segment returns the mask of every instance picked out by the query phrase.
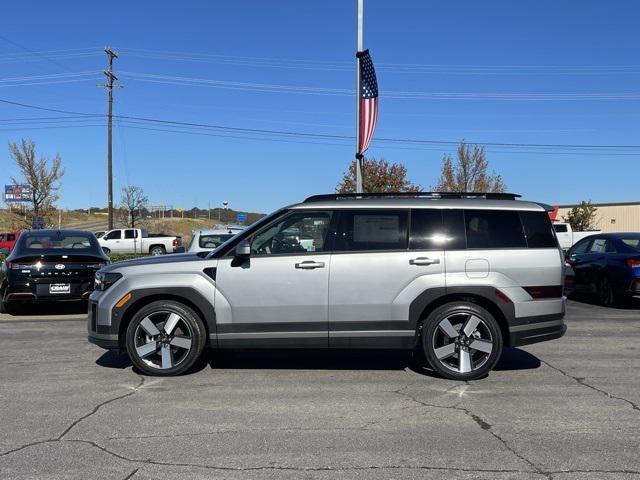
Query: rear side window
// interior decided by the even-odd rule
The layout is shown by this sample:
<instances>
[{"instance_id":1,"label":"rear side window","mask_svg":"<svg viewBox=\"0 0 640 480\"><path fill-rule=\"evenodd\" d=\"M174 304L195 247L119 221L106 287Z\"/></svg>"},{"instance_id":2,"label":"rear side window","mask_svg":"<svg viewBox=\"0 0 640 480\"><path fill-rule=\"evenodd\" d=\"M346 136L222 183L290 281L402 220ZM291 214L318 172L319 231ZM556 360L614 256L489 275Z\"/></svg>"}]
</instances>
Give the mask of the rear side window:
<instances>
[{"instance_id":1,"label":"rear side window","mask_svg":"<svg viewBox=\"0 0 640 480\"><path fill-rule=\"evenodd\" d=\"M622 238L621 241L623 243L627 246L639 251L640 251L640 238Z\"/></svg>"},{"instance_id":2,"label":"rear side window","mask_svg":"<svg viewBox=\"0 0 640 480\"><path fill-rule=\"evenodd\" d=\"M370 211L364 210L355 210L351 211L342 211L337 229L334 250L339 251L365 251L388 250L402 250L407 249L407 234L408 212L391 210Z\"/></svg>"},{"instance_id":3,"label":"rear side window","mask_svg":"<svg viewBox=\"0 0 640 480\"><path fill-rule=\"evenodd\" d=\"M529 248L558 248L558 246L548 214L545 212L525 211L521 211L520 214L526 238L527 244Z\"/></svg>"},{"instance_id":4,"label":"rear side window","mask_svg":"<svg viewBox=\"0 0 640 480\"><path fill-rule=\"evenodd\" d=\"M465 230L467 241L467 248L478 249L521 248L526 248L526 242L518 211L500 210L465 210Z\"/></svg>"},{"instance_id":5,"label":"rear side window","mask_svg":"<svg viewBox=\"0 0 640 480\"><path fill-rule=\"evenodd\" d=\"M136 238L136 231L134 230L125 230L125 234L124 238L127 239L132 239Z\"/></svg>"},{"instance_id":6,"label":"rear side window","mask_svg":"<svg viewBox=\"0 0 640 480\"><path fill-rule=\"evenodd\" d=\"M411 222L409 248L412 249L424 250L443 249L445 245L445 241L446 237L443 230L442 215L442 211L437 209L415 209L411 211Z\"/></svg>"}]
</instances>

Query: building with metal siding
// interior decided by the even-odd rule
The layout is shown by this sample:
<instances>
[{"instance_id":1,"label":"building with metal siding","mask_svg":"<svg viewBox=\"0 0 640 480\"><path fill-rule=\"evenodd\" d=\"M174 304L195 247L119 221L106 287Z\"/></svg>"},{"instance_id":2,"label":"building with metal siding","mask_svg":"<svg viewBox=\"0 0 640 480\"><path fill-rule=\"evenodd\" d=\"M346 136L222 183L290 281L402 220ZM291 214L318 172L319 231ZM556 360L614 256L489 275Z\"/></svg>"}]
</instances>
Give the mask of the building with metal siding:
<instances>
[{"instance_id":1,"label":"building with metal siding","mask_svg":"<svg viewBox=\"0 0 640 480\"><path fill-rule=\"evenodd\" d=\"M596 227L604 232L640 232L640 202L625 202L623 203L611 203L591 204L597 208L596 217ZM557 221L565 221L563 220L572 208L579 205L561 205L558 210Z\"/></svg>"}]
</instances>

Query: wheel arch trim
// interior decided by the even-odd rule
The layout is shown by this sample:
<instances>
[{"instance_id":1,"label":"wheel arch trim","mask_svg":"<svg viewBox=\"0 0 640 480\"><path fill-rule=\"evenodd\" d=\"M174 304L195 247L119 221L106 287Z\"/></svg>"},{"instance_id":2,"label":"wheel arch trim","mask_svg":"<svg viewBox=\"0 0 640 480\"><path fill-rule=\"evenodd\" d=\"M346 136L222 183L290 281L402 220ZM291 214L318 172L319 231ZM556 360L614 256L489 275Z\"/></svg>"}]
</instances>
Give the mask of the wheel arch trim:
<instances>
[{"instance_id":1,"label":"wheel arch trim","mask_svg":"<svg viewBox=\"0 0 640 480\"><path fill-rule=\"evenodd\" d=\"M216 321L215 312L213 304L204 297L201 293L194 289L189 287L181 287L163 288L149 288L135 289L130 291L132 297L130 301L120 308L114 306L111 312L111 320L112 328L117 329L121 345L123 345L126 327L136 313L141 308L148 304L158 300L174 301L182 303L194 310L196 314L200 315L204 323L206 331L206 342L209 343L210 338L215 337L216 329Z\"/></svg>"}]
</instances>

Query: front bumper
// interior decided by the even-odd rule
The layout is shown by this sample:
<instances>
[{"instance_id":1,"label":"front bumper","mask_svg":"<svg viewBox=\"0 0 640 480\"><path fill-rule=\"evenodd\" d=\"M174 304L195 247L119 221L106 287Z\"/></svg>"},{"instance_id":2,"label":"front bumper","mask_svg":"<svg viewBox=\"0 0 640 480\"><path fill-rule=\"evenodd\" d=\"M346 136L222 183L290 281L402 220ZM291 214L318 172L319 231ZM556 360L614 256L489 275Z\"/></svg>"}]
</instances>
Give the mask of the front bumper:
<instances>
[{"instance_id":1,"label":"front bumper","mask_svg":"<svg viewBox=\"0 0 640 480\"><path fill-rule=\"evenodd\" d=\"M121 347L119 340L119 336L117 332L112 332L112 327L109 325L103 325L98 322L99 309L98 308L98 302L94 300L90 300L88 303L88 341L104 349L120 349Z\"/></svg>"}]
</instances>

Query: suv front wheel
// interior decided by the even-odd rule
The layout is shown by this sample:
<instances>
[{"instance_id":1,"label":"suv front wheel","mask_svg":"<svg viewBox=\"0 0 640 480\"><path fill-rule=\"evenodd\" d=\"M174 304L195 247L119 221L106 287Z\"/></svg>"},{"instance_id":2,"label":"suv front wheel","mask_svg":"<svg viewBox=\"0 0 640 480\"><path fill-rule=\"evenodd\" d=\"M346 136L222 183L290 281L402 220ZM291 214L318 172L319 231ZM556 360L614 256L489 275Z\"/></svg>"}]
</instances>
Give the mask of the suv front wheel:
<instances>
[{"instance_id":1,"label":"suv front wheel","mask_svg":"<svg viewBox=\"0 0 640 480\"><path fill-rule=\"evenodd\" d=\"M127 327L126 336L126 349L134 365L147 375L172 376L181 374L192 368L201 355L205 345L206 337L206 331L203 323L199 316L187 306L175 301L157 301L145 306L137 312Z\"/></svg>"},{"instance_id":2,"label":"suv front wheel","mask_svg":"<svg viewBox=\"0 0 640 480\"><path fill-rule=\"evenodd\" d=\"M423 325L421 339L425 355L432 368L441 375L447 378L457 380L473 380L483 377L495 366L502 352L503 341L499 325L493 316L485 309L473 303L461 301L446 304L439 307L429 314Z\"/></svg>"}]
</instances>

